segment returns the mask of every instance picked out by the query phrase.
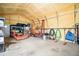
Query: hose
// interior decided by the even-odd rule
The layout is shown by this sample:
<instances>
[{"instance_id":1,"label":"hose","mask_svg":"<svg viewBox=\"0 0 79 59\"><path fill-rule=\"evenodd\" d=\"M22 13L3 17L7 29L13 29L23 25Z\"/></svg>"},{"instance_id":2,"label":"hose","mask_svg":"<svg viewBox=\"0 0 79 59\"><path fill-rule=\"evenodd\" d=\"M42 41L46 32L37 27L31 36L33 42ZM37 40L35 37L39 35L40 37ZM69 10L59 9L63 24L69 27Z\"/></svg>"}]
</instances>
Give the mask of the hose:
<instances>
[{"instance_id":1,"label":"hose","mask_svg":"<svg viewBox=\"0 0 79 59\"><path fill-rule=\"evenodd\" d=\"M57 41L59 41L62 36L61 37L61 33L60 29L57 29L55 35L56 42Z\"/></svg>"},{"instance_id":2,"label":"hose","mask_svg":"<svg viewBox=\"0 0 79 59\"><path fill-rule=\"evenodd\" d=\"M49 35L54 36L55 32L54 29L50 29Z\"/></svg>"}]
</instances>

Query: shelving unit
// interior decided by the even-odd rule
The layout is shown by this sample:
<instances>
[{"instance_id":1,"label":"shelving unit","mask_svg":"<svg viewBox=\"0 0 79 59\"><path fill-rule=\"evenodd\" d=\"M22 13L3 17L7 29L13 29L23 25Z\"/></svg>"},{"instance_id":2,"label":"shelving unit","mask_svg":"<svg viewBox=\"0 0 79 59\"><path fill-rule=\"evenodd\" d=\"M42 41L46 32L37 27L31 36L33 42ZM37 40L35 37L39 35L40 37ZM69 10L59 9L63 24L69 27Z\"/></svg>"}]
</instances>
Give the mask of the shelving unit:
<instances>
[{"instance_id":1,"label":"shelving unit","mask_svg":"<svg viewBox=\"0 0 79 59\"><path fill-rule=\"evenodd\" d=\"M2 29L5 27L5 22L4 24L5 18L0 18L0 52L4 52L5 48L4 50L5 47L4 46L5 43L4 42L4 33Z\"/></svg>"}]
</instances>

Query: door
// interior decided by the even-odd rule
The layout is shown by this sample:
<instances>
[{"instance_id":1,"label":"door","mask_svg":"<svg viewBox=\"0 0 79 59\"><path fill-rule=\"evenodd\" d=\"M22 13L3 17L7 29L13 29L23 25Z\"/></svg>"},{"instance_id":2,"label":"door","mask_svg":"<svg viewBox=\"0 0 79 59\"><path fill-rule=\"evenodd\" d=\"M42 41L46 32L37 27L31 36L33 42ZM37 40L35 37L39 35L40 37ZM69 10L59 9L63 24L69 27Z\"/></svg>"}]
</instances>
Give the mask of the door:
<instances>
[{"instance_id":1,"label":"door","mask_svg":"<svg viewBox=\"0 0 79 59\"><path fill-rule=\"evenodd\" d=\"M77 42L79 45L79 25L77 25Z\"/></svg>"}]
</instances>

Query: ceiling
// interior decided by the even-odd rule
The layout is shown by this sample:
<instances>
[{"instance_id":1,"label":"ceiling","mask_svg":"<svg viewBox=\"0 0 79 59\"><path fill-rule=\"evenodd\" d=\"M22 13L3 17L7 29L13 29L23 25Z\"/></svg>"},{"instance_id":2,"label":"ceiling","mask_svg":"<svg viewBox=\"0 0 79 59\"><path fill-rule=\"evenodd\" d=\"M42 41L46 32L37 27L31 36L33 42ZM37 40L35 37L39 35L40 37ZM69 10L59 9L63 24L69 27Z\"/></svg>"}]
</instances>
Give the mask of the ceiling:
<instances>
[{"instance_id":1,"label":"ceiling","mask_svg":"<svg viewBox=\"0 0 79 59\"><path fill-rule=\"evenodd\" d=\"M31 3L33 4L29 3L24 4L26 3L17 3L19 4L15 3L10 3L12 4L8 3L3 3L5 4L1 3L0 6L0 13L4 14L9 13L18 13L23 14L29 19L33 19L33 20L37 19L41 19L45 17L50 18L52 16L56 16L56 12L59 14L65 13L71 11L75 10L74 9L74 4L59 4L47 3L43 4L45 3ZM79 8L79 4L75 4L77 5L77 8Z\"/></svg>"}]
</instances>

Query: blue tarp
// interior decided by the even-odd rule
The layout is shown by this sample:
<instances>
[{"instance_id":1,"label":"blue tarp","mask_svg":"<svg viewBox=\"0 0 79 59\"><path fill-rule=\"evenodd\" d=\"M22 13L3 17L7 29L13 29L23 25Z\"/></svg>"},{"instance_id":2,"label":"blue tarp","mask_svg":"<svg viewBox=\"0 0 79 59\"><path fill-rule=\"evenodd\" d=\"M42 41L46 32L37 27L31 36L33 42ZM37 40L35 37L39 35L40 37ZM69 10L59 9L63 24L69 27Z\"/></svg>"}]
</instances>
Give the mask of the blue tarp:
<instances>
[{"instance_id":1,"label":"blue tarp","mask_svg":"<svg viewBox=\"0 0 79 59\"><path fill-rule=\"evenodd\" d=\"M74 33L73 33L69 31L68 31L65 37L65 39L70 41L74 41L75 37Z\"/></svg>"}]
</instances>

